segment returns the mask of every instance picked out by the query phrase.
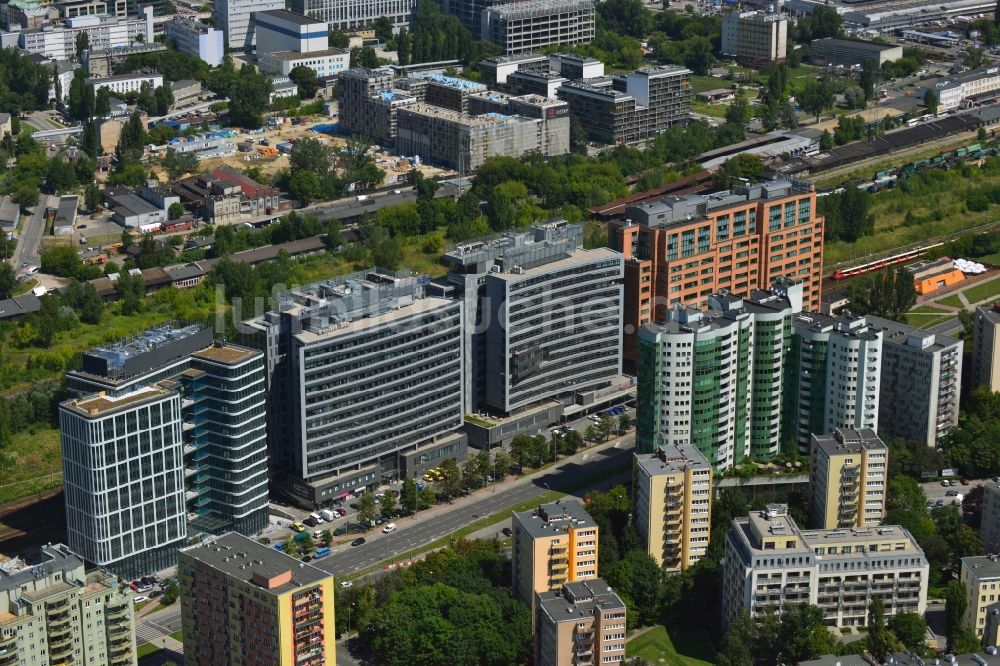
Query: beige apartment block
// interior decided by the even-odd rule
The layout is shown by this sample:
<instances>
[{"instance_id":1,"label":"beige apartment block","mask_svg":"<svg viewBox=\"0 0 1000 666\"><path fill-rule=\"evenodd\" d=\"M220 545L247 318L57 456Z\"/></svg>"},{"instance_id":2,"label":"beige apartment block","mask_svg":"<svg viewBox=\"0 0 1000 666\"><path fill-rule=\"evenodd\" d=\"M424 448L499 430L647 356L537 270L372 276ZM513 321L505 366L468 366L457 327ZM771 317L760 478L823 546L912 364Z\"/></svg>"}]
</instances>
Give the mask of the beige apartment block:
<instances>
[{"instance_id":1,"label":"beige apartment block","mask_svg":"<svg viewBox=\"0 0 1000 666\"><path fill-rule=\"evenodd\" d=\"M966 590L967 602L964 623L975 632L977 637L982 638L989 632L986 631L991 613L991 607L1000 601L1000 556L993 554L984 556L966 557L961 560L960 580ZM997 631L994 625L993 633L995 639Z\"/></svg>"},{"instance_id":2,"label":"beige apartment block","mask_svg":"<svg viewBox=\"0 0 1000 666\"><path fill-rule=\"evenodd\" d=\"M831 435L812 435L812 445L810 520L813 527L823 529L875 526L881 525L885 515L885 497L888 457L888 449L873 429L835 429Z\"/></svg>"},{"instance_id":3,"label":"beige apartment block","mask_svg":"<svg viewBox=\"0 0 1000 666\"><path fill-rule=\"evenodd\" d=\"M536 616L535 621L535 666L569 666L619 664L625 655L626 605L601 578L593 580L567 583L560 589L538 593L535 597Z\"/></svg>"},{"instance_id":4,"label":"beige apartment block","mask_svg":"<svg viewBox=\"0 0 1000 666\"><path fill-rule=\"evenodd\" d=\"M653 454L634 454L633 485L635 496L635 524L646 545L647 552L668 572L681 571L694 564L705 554L710 539L711 519L712 472L710 464L694 445L665 445Z\"/></svg>"},{"instance_id":5,"label":"beige apartment block","mask_svg":"<svg viewBox=\"0 0 1000 666\"><path fill-rule=\"evenodd\" d=\"M535 511L513 513L512 519L513 538L512 561L512 586L516 597L529 604L533 602L536 593L560 590L565 583L598 578L598 526L578 500L558 500L554 503L540 505Z\"/></svg>"}]
</instances>

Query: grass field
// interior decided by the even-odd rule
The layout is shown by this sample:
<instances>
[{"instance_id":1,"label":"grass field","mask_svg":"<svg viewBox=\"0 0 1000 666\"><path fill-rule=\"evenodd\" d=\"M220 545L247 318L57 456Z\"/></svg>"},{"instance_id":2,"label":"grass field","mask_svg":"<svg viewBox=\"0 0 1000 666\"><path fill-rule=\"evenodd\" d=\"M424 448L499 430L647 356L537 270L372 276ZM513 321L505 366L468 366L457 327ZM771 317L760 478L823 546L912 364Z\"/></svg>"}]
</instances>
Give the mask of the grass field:
<instances>
[{"instance_id":1,"label":"grass field","mask_svg":"<svg viewBox=\"0 0 1000 666\"><path fill-rule=\"evenodd\" d=\"M10 502L25 496L60 487L62 483L59 430L50 428L40 428L32 432L28 431L16 434L11 438L10 443L0 451L0 504Z\"/></svg>"},{"instance_id":2,"label":"grass field","mask_svg":"<svg viewBox=\"0 0 1000 666\"><path fill-rule=\"evenodd\" d=\"M670 666L709 666L714 663L714 653L704 635L696 632L675 630L671 633L661 625L627 641L626 652L627 656L638 656L653 664L664 664Z\"/></svg>"},{"instance_id":3,"label":"grass field","mask_svg":"<svg viewBox=\"0 0 1000 666\"><path fill-rule=\"evenodd\" d=\"M875 220L875 233L861 238L852 244L840 241L826 243L823 260L827 267L846 261L860 261L871 254L951 234L996 221L1000 212L1000 206L990 205L984 211L970 211L966 203L971 195L988 191L1000 186L1000 168L977 168L970 165L964 177L960 170L944 171L927 171L915 177L918 182L904 191L902 186L873 195L869 212Z\"/></svg>"},{"instance_id":4,"label":"grass field","mask_svg":"<svg viewBox=\"0 0 1000 666\"><path fill-rule=\"evenodd\" d=\"M163 648L152 643L146 643L138 646L136 652L137 658L140 660L144 658L155 654L161 652ZM170 634L170 637L180 642L184 641L182 631L178 631Z\"/></svg>"},{"instance_id":5,"label":"grass field","mask_svg":"<svg viewBox=\"0 0 1000 666\"><path fill-rule=\"evenodd\" d=\"M959 308L965 307L963 303L957 294L952 294L948 296L940 299L936 302L941 304Z\"/></svg>"},{"instance_id":6,"label":"grass field","mask_svg":"<svg viewBox=\"0 0 1000 666\"><path fill-rule=\"evenodd\" d=\"M920 328L927 328L943 322L955 316L955 314L946 310L928 305L921 305L910 310L906 315L907 323Z\"/></svg>"},{"instance_id":7,"label":"grass field","mask_svg":"<svg viewBox=\"0 0 1000 666\"><path fill-rule=\"evenodd\" d=\"M1000 279L993 279L993 280L976 285L967 289L963 293L970 304L975 304L985 300L993 298L1000 295Z\"/></svg>"}]
</instances>

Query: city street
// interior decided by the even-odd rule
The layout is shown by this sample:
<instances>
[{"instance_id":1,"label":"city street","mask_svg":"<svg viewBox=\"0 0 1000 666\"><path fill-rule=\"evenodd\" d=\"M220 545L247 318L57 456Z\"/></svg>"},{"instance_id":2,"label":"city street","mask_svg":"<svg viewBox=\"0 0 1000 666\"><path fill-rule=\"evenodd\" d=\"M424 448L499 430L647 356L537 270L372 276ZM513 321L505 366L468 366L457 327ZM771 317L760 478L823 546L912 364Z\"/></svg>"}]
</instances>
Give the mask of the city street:
<instances>
[{"instance_id":1,"label":"city street","mask_svg":"<svg viewBox=\"0 0 1000 666\"><path fill-rule=\"evenodd\" d=\"M432 542L451 533L466 524L541 495L550 489L559 491L611 467L612 473L617 466L624 470L628 466L634 445L634 434L630 433L619 440L585 450L563 460L543 474L512 480L500 485L495 491L489 487L479 490L473 495L395 521L398 527L394 533L386 535L377 530L370 531L366 536L369 542L356 548L346 545L336 547L330 556L312 564L337 576L346 575Z\"/></svg>"},{"instance_id":2,"label":"city street","mask_svg":"<svg viewBox=\"0 0 1000 666\"><path fill-rule=\"evenodd\" d=\"M24 217L23 228L18 240L16 249L10 261L17 271L24 262L38 267L40 259L39 247L45 227L45 213L49 203L48 195L40 194L38 202L29 215Z\"/></svg>"}]
</instances>

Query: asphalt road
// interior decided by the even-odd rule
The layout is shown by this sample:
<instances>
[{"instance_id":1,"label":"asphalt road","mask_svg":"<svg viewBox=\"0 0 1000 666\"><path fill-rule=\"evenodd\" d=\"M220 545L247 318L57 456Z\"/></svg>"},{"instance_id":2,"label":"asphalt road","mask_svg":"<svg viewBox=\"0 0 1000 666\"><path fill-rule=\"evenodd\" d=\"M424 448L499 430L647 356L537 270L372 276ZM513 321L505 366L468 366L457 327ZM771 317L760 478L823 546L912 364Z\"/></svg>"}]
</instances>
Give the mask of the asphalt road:
<instances>
[{"instance_id":1,"label":"asphalt road","mask_svg":"<svg viewBox=\"0 0 1000 666\"><path fill-rule=\"evenodd\" d=\"M367 200L357 202L356 198L346 201L319 203L304 208L299 212L313 216L321 220L350 220L369 213L373 214L382 208L416 201L417 197L415 191L409 188L401 190L399 195L392 191L367 195Z\"/></svg>"},{"instance_id":2,"label":"asphalt road","mask_svg":"<svg viewBox=\"0 0 1000 666\"><path fill-rule=\"evenodd\" d=\"M470 503L427 517L421 515L397 520L398 530L388 536L375 530L367 535L368 542L360 547L343 546L321 561L312 564L337 576L349 574L395 556L422 546L447 535L466 524L539 496L549 488L556 490L565 488L581 480L599 473L610 465L626 470L634 445L634 434L624 436L618 445L597 451L584 451L558 465L546 473L533 477L526 483L489 493L480 491L481 497Z\"/></svg>"},{"instance_id":3,"label":"asphalt road","mask_svg":"<svg viewBox=\"0 0 1000 666\"><path fill-rule=\"evenodd\" d=\"M989 481L987 478L983 480L971 480L968 486L959 485L948 487L942 486L940 481L922 483L921 486L928 500L944 499L950 504L954 497L946 495L950 491L955 491L963 495L967 495L972 489Z\"/></svg>"},{"instance_id":4,"label":"asphalt road","mask_svg":"<svg viewBox=\"0 0 1000 666\"><path fill-rule=\"evenodd\" d=\"M155 643L163 636L179 631L182 623L180 603L178 602L167 608L155 612L138 619L136 629L136 644Z\"/></svg>"},{"instance_id":5,"label":"asphalt road","mask_svg":"<svg viewBox=\"0 0 1000 666\"><path fill-rule=\"evenodd\" d=\"M40 258L39 248L45 225L45 213L48 203L48 195L40 194L37 205L32 209L32 213L25 219L21 233L19 237L16 249L10 261L15 269L19 269L22 264L26 262L35 266L39 266Z\"/></svg>"}]
</instances>

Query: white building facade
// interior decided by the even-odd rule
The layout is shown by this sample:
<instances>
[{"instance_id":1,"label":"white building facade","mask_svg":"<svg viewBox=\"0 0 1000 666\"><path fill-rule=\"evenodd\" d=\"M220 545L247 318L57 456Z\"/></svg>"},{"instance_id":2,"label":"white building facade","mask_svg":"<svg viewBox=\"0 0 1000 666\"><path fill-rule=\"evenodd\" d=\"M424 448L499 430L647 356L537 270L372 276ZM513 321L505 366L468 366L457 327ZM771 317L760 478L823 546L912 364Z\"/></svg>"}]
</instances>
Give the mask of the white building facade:
<instances>
[{"instance_id":1,"label":"white building facade","mask_svg":"<svg viewBox=\"0 0 1000 666\"><path fill-rule=\"evenodd\" d=\"M112 94L120 95L140 92L144 84L148 84L153 90L163 85L164 77L158 73L132 73L100 79L90 78L87 82L94 87L95 92L102 88L107 88Z\"/></svg>"},{"instance_id":2,"label":"white building facade","mask_svg":"<svg viewBox=\"0 0 1000 666\"><path fill-rule=\"evenodd\" d=\"M225 45L227 49L243 51L250 50L256 43L254 27L252 23L252 13L273 10L283 10L285 6L284 0L217 0L214 6L213 14L216 27L221 28L225 36Z\"/></svg>"},{"instance_id":3,"label":"white building facade","mask_svg":"<svg viewBox=\"0 0 1000 666\"><path fill-rule=\"evenodd\" d=\"M68 60L76 57L76 38L81 33L87 34L91 50L100 50L126 47L140 42L149 44L153 42L153 9L149 5L141 8L141 17L119 18L102 15L81 16L67 19L56 25L48 25L21 32L18 39L18 46L27 53L38 53L55 60Z\"/></svg>"},{"instance_id":4,"label":"white building facade","mask_svg":"<svg viewBox=\"0 0 1000 666\"><path fill-rule=\"evenodd\" d=\"M172 40L177 51L199 58L212 67L219 66L222 62L225 51L225 37L222 31L191 18L176 16L171 20L164 24L164 36Z\"/></svg>"}]
</instances>

